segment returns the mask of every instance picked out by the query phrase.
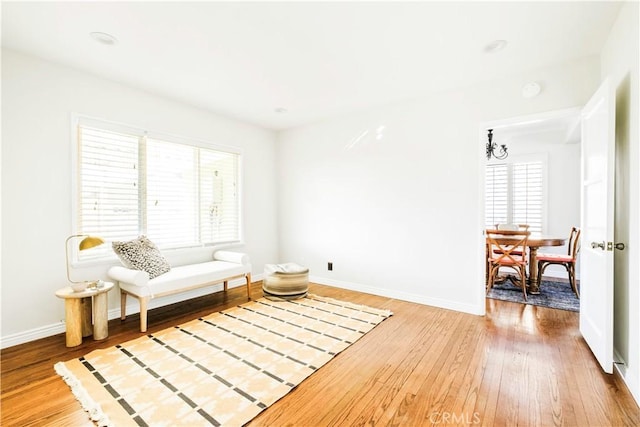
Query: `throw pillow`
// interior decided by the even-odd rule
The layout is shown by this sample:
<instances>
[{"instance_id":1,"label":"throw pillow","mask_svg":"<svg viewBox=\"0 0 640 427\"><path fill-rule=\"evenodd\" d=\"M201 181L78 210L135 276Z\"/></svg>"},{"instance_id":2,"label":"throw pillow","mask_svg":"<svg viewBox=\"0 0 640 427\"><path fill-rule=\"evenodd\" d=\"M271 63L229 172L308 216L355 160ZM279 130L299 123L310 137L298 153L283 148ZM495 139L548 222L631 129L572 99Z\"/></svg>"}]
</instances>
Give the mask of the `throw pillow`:
<instances>
[{"instance_id":1,"label":"throw pillow","mask_svg":"<svg viewBox=\"0 0 640 427\"><path fill-rule=\"evenodd\" d=\"M136 239L125 242L113 242L112 245L114 251L125 266L133 269L145 271L149 274L149 278L152 279L169 271L171 267L154 243L145 236L140 236Z\"/></svg>"}]
</instances>

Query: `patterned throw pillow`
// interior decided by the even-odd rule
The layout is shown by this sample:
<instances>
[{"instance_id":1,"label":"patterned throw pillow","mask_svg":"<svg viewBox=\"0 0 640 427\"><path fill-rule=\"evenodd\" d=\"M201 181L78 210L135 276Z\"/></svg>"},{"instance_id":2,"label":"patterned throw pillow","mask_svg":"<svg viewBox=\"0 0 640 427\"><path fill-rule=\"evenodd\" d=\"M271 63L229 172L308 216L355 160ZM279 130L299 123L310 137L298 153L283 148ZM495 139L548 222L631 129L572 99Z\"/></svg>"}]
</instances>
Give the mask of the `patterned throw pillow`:
<instances>
[{"instance_id":1,"label":"patterned throw pillow","mask_svg":"<svg viewBox=\"0 0 640 427\"><path fill-rule=\"evenodd\" d=\"M169 271L171 267L159 250L156 245L145 236L140 236L136 239L125 242L113 242L112 245L114 251L125 266L133 269L146 271L149 275L150 280Z\"/></svg>"}]
</instances>

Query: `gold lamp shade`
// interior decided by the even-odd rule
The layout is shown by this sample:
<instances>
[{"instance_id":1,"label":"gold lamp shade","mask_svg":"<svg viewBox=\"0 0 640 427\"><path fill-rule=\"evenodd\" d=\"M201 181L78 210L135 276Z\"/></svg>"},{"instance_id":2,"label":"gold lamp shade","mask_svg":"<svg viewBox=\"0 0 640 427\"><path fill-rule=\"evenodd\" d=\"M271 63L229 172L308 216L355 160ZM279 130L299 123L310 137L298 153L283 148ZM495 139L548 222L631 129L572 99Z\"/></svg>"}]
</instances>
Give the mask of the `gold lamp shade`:
<instances>
[{"instance_id":1,"label":"gold lamp shade","mask_svg":"<svg viewBox=\"0 0 640 427\"><path fill-rule=\"evenodd\" d=\"M87 236L80 242L78 247L80 251L81 251L95 247L100 245L104 243L104 241L102 238L95 236Z\"/></svg>"},{"instance_id":2,"label":"gold lamp shade","mask_svg":"<svg viewBox=\"0 0 640 427\"><path fill-rule=\"evenodd\" d=\"M77 234L68 237L65 242L66 266L67 273L67 277L70 282L75 284L80 283L84 283L88 285L93 282L80 281L80 282L71 280L69 268L69 241L75 238L84 237L79 243L78 248L81 251L93 248L100 245L104 243L103 239L99 237L81 234Z\"/></svg>"}]
</instances>

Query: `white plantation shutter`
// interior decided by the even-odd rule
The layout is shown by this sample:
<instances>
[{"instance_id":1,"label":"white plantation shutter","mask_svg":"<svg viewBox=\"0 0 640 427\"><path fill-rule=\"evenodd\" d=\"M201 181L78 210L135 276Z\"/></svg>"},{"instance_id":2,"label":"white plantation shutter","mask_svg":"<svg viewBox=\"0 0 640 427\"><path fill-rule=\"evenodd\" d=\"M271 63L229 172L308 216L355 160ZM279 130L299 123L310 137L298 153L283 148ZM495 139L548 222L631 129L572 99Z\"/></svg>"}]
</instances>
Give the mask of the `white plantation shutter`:
<instances>
[{"instance_id":1,"label":"white plantation shutter","mask_svg":"<svg viewBox=\"0 0 640 427\"><path fill-rule=\"evenodd\" d=\"M512 213L513 223L518 224L530 224L530 232L536 232L540 233L542 229L543 203L543 187L542 162L532 162L530 163L516 163L512 165L512 184L513 192Z\"/></svg>"},{"instance_id":2,"label":"white plantation shutter","mask_svg":"<svg viewBox=\"0 0 640 427\"><path fill-rule=\"evenodd\" d=\"M108 241L129 240L144 233L161 248L193 247L240 240L240 217L238 184L239 154L218 150L187 142L176 142L176 138L148 137L145 131L82 118L78 121L78 163L76 213L77 233L96 235ZM109 244L98 248L77 253L81 260L99 258L113 254Z\"/></svg>"},{"instance_id":3,"label":"white plantation shutter","mask_svg":"<svg viewBox=\"0 0 640 427\"><path fill-rule=\"evenodd\" d=\"M486 187L485 196L485 224L486 228L493 228L496 224L508 222L509 215L508 196L508 168L506 164L500 164L496 165L488 165L486 168L486 176L485 183Z\"/></svg>"},{"instance_id":4,"label":"white plantation shutter","mask_svg":"<svg viewBox=\"0 0 640 427\"><path fill-rule=\"evenodd\" d=\"M541 233L543 229L544 187L543 176L544 170L542 161L492 164L486 166L485 189L485 227L491 228L498 224L504 223L515 224L529 224L529 231L536 233Z\"/></svg>"}]
</instances>

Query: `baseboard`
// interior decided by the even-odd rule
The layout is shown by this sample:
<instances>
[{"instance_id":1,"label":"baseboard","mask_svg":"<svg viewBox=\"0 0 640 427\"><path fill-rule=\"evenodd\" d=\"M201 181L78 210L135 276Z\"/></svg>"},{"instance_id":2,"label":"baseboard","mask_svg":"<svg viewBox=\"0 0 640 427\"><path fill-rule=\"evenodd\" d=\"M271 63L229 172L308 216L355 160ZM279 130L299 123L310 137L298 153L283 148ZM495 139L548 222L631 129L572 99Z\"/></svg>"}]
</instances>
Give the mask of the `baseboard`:
<instances>
[{"instance_id":1,"label":"baseboard","mask_svg":"<svg viewBox=\"0 0 640 427\"><path fill-rule=\"evenodd\" d=\"M542 276L542 280L547 280L556 282L560 282L569 283L569 280L567 274L561 275L548 274L544 273L546 274ZM578 283L580 282L580 278L576 276L576 282Z\"/></svg>"},{"instance_id":2,"label":"baseboard","mask_svg":"<svg viewBox=\"0 0 640 427\"><path fill-rule=\"evenodd\" d=\"M542 278L543 281L550 281L570 284L569 280L566 276L564 277L560 277L544 275ZM577 277L576 282L578 286L580 282L580 281Z\"/></svg>"},{"instance_id":3,"label":"baseboard","mask_svg":"<svg viewBox=\"0 0 640 427\"><path fill-rule=\"evenodd\" d=\"M616 370L619 374L626 386L630 393L633 397L637 404L640 405L640 384L636 375L633 375L629 373L627 364L622 356L614 348L614 366Z\"/></svg>"},{"instance_id":4,"label":"baseboard","mask_svg":"<svg viewBox=\"0 0 640 427\"><path fill-rule=\"evenodd\" d=\"M317 276L310 276L309 282L330 286L386 297L392 298L404 301L446 309L478 315L485 314L479 311L475 305L461 304L459 302L436 298L427 297L420 295L404 292L379 288L351 282L343 281Z\"/></svg>"},{"instance_id":5,"label":"baseboard","mask_svg":"<svg viewBox=\"0 0 640 427\"><path fill-rule=\"evenodd\" d=\"M9 335L0 338L0 348L2 349L32 341L63 333L65 332L65 323L62 321L56 323ZM209 294L223 290L223 283L218 284L178 294L151 300L148 307L149 310ZM139 313L139 305L136 300L132 299L132 303L127 305L127 315ZM120 306L109 309L107 314L109 320L120 318ZM229 282L229 289L246 285L245 279L237 279ZM253 282L262 281L262 273L251 277Z\"/></svg>"},{"instance_id":6,"label":"baseboard","mask_svg":"<svg viewBox=\"0 0 640 427\"><path fill-rule=\"evenodd\" d=\"M33 341L55 335L65 332L65 326L63 322L56 323L36 328L26 331L5 336L0 339L0 348L3 349L28 342Z\"/></svg>"}]
</instances>

